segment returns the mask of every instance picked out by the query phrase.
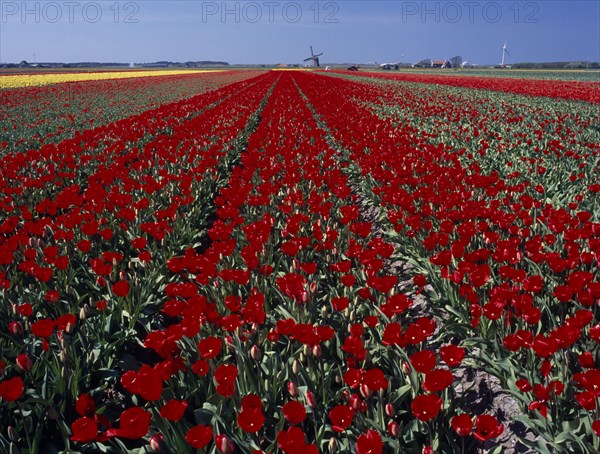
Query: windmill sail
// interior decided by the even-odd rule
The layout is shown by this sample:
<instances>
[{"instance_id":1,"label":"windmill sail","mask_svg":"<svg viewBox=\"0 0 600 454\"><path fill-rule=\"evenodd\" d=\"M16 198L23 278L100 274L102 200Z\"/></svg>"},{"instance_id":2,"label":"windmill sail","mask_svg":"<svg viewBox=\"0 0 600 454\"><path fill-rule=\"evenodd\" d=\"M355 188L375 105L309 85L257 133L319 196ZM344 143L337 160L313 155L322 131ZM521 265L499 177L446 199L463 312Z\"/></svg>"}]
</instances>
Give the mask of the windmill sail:
<instances>
[{"instance_id":1,"label":"windmill sail","mask_svg":"<svg viewBox=\"0 0 600 454\"><path fill-rule=\"evenodd\" d=\"M312 46L308 46L310 47L311 56L303 60L304 61L308 61L312 60L312 66L314 67L318 67L320 66L319 57L323 55L323 53L318 54L314 54Z\"/></svg>"}]
</instances>

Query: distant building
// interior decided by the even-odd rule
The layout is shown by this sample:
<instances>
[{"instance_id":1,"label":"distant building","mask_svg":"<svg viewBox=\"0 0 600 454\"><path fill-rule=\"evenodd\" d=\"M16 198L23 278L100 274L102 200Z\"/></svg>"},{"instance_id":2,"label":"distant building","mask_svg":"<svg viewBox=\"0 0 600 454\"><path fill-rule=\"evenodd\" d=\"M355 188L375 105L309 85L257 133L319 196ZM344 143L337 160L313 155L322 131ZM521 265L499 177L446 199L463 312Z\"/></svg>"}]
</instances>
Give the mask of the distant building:
<instances>
[{"instance_id":1,"label":"distant building","mask_svg":"<svg viewBox=\"0 0 600 454\"><path fill-rule=\"evenodd\" d=\"M452 68L452 64L447 60L432 60L431 63L431 67L434 68Z\"/></svg>"}]
</instances>

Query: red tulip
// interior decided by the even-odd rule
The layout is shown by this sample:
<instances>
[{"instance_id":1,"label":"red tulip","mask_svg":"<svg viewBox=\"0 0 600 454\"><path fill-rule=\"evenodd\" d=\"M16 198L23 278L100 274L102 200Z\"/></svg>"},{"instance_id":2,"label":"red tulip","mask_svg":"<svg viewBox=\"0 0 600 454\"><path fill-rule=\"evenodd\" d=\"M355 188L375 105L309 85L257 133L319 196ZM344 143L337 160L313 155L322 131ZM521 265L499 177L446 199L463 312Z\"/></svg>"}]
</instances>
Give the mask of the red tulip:
<instances>
[{"instance_id":1,"label":"red tulip","mask_svg":"<svg viewBox=\"0 0 600 454\"><path fill-rule=\"evenodd\" d=\"M377 368L374 368L364 373L364 377L363 382L371 391L377 391L386 389L388 386L388 381L385 377L384 372Z\"/></svg>"},{"instance_id":2,"label":"red tulip","mask_svg":"<svg viewBox=\"0 0 600 454\"><path fill-rule=\"evenodd\" d=\"M237 418L237 423L242 430L248 433L254 433L261 429L264 424L265 418L262 409L262 403L260 397L253 394L245 396L242 400L242 408Z\"/></svg>"},{"instance_id":3,"label":"red tulip","mask_svg":"<svg viewBox=\"0 0 600 454\"><path fill-rule=\"evenodd\" d=\"M41 319L31 324L31 329L32 333L37 337L45 339L51 336L54 330L55 326L55 321L48 319Z\"/></svg>"},{"instance_id":4,"label":"red tulip","mask_svg":"<svg viewBox=\"0 0 600 454\"><path fill-rule=\"evenodd\" d=\"M354 411L350 407L343 405L338 405L329 412L329 416L332 425L332 429L336 432L343 432L349 427L352 422L354 415Z\"/></svg>"},{"instance_id":5,"label":"red tulip","mask_svg":"<svg viewBox=\"0 0 600 454\"><path fill-rule=\"evenodd\" d=\"M498 422L498 421L494 416L488 415L481 415L476 417L475 426L475 430L473 434L476 439L483 442L484 441L495 438L502 434L504 430L503 424Z\"/></svg>"},{"instance_id":6,"label":"red tulip","mask_svg":"<svg viewBox=\"0 0 600 454\"><path fill-rule=\"evenodd\" d=\"M590 352L584 352L579 355L579 356L578 360L581 366L585 368L593 368L594 366L594 358L592 353Z\"/></svg>"},{"instance_id":7,"label":"red tulip","mask_svg":"<svg viewBox=\"0 0 600 454\"><path fill-rule=\"evenodd\" d=\"M220 353L222 345L222 340L218 338L213 336L201 340L198 344L198 348L200 355L203 359L211 359L216 357Z\"/></svg>"},{"instance_id":8,"label":"red tulip","mask_svg":"<svg viewBox=\"0 0 600 454\"><path fill-rule=\"evenodd\" d=\"M191 368L194 373L200 376L205 376L210 370L210 365L207 361L203 360L198 360L193 364Z\"/></svg>"},{"instance_id":9,"label":"red tulip","mask_svg":"<svg viewBox=\"0 0 600 454\"><path fill-rule=\"evenodd\" d=\"M450 367L455 367L459 366L464 358L465 354L464 348L451 344L444 346L440 348L440 356L443 361Z\"/></svg>"},{"instance_id":10,"label":"red tulip","mask_svg":"<svg viewBox=\"0 0 600 454\"><path fill-rule=\"evenodd\" d=\"M209 444L213 437L212 427L203 425L198 425L189 429L185 437L186 441L194 448L199 449L203 448Z\"/></svg>"},{"instance_id":11,"label":"red tulip","mask_svg":"<svg viewBox=\"0 0 600 454\"><path fill-rule=\"evenodd\" d=\"M422 421L427 421L432 419L436 417L441 409L442 403L442 399L435 395L420 395L415 398L411 404L411 408L413 413L415 417Z\"/></svg>"},{"instance_id":12,"label":"red tulip","mask_svg":"<svg viewBox=\"0 0 600 454\"><path fill-rule=\"evenodd\" d=\"M232 365L224 364L216 368L214 375L217 385L216 389L218 393L225 397L228 397L234 394L235 388L235 381L238 374L238 370L236 366Z\"/></svg>"},{"instance_id":13,"label":"red tulip","mask_svg":"<svg viewBox=\"0 0 600 454\"><path fill-rule=\"evenodd\" d=\"M277 444L284 454L318 454L318 451L315 445L311 444L306 444L304 432L297 426L292 426L286 431L282 430L277 433Z\"/></svg>"},{"instance_id":14,"label":"red tulip","mask_svg":"<svg viewBox=\"0 0 600 454\"><path fill-rule=\"evenodd\" d=\"M188 405L187 401L182 401L174 399L170 399L160 410L160 415L164 418L171 421L177 422L182 418L185 411Z\"/></svg>"},{"instance_id":15,"label":"red tulip","mask_svg":"<svg viewBox=\"0 0 600 454\"><path fill-rule=\"evenodd\" d=\"M116 296L121 297L125 297L128 295L129 291L129 284L126 280L121 280L112 285L112 291Z\"/></svg>"},{"instance_id":16,"label":"red tulip","mask_svg":"<svg viewBox=\"0 0 600 454\"><path fill-rule=\"evenodd\" d=\"M524 379L520 379L515 382L517 386L521 392L530 392L533 388L531 384L528 380Z\"/></svg>"},{"instance_id":17,"label":"red tulip","mask_svg":"<svg viewBox=\"0 0 600 454\"><path fill-rule=\"evenodd\" d=\"M303 404L297 401L293 400L283 405L282 411L284 416L290 424L300 424L306 417L306 410Z\"/></svg>"},{"instance_id":18,"label":"red tulip","mask_svg":"<svg viewBox=\"0 0 600 454\"><path fill-rule=\"evenodd\" d=\"M362 434L358 437L356 445L356 450L357 454L381 454L383 449L383 443L380 435L377 431L369 429L366 434Z\"/></svg>"},{"instance_id":19,"label":"red tulip","mask_svg":"<svg viewBox=\"0 0 600 454\"><path fill-rule=\"evenodd\" d=\"M423 274L418 274L413 277L413 280L414 284L420 287L425 287L423 286L427 285L427 277Z\"/></svg>"},{"instance_id":20,"label":"red tulip","mask_svg":"<svg viewBox=\"0 0 600 454\"><path fill-rule=\"evenodd\" d=\"M592 423L592 428L596 436L600 437L600 420L597 420Z\"/></svg>"},{"instance_id":21,"label":"red tulip","mask_svg":"<svg viewBox=\"0 0 600 454\"><path fill-rule=\"evenodd\" d=\"M15 401L20 398L24 390L24 386L21 378L17 376L17 377L0 382L0 397L5 401Z\"/></svg>"},{"instance_id":22,"label":"red tulip","mask_svg":"<svg viewBox=\"0 0 600 454\"><path fill-rule=\"evenodd\" d=\"M424 374L428 372L434 368L437 361L435 353L429 350L423 350L415 353L411 355L410 360L411 365L419 372Z\"/></svg>"},{"instance_id":23,"label":"red tulip","mask_svg":"<svg viewBox=\"0 0 600 454\"><path fill-rule=\"evenodd\" d=\"M71 440L82 443L88 443L95 440L98 435L98 425L96 419L89 417L85 416L79 418L72 423L71 427L72 433Z\"/></svg>"},{"instance_id":24,"label":"red tulip","mask_svg":"<svg viewBox=\"0 0 600 454\"><path fill-rule=\"evenodd\" d=\"M462 436L466 436L470 435L473 429L473 422L470 416L466 414L460 414L462 415L454 416L451 420L451 425L458 435Z\"/></svg>"},{"instance_id":25,"label":"red tulip","mask_svg":"<svg viewBox=\"0 0 600 454\"><path fill-rule=\"evenodd\" d=\"M349 303L349 299L346 297L333 297L331 301L332 307L337 311L343 311L348 307Z\"/></svg>"},{"instance_id":26,"label":"red tulip","mask_svg":"<svg viewBox=\"0 0 600 454\"><path fill-rule=\"evenodd\" d=\"M364 375L364 369L359 369L349 368L347 372L343 376L344 383L351 388L355 388L359 386L362 382Z\"/></svg>"},{"instance_id":27,"label":"red tulip","mask_svg":"<svg viewBox=\"0 0 600 454\"><path fill-rule=\"evenodd\" d=\"M453 374L449 370L443 369L434 369L426 373L425 380L423 383L423 389L428 392L438 392L443 390L447 388L453 384L454 378Z\"/></svg>"},{"instance_id":28,"label":"red tulip","mask_svg":"<svg viewBox=\"0 0 600 454\"><path fill-rule=\"evenodd\" d=\"M109 437L120 437L130 439L138 439L147 435L151 418L151 413L139 407L133 407L123 411L120 417L120 427L115 429L110 429L105 432L105 435Z\"/></svg>"},{"instance_id":29,"label":"red tulip","mask_svg":"<svg viewBox=\"0 0 600 454\"><path fill-rule=\"evenodd\" d=\"M86 394L81 394L77 399L75 408L77 413L82 416L89 416L93 415L96 411L96 407L94 399L90 395Z\"/></svg>"},{"instance_id":30,"label":"red tulip","mask_svg":"<svg viewBox=\"0 0 600 454\"><path fill-rule=\"evenodd\" d=\"M597 406L596 402L598 397L592 392L588 391L583 392L575 393L575 397L580 406L586 410L591 411L595 410Z\"/></svg>"}]
</instances>

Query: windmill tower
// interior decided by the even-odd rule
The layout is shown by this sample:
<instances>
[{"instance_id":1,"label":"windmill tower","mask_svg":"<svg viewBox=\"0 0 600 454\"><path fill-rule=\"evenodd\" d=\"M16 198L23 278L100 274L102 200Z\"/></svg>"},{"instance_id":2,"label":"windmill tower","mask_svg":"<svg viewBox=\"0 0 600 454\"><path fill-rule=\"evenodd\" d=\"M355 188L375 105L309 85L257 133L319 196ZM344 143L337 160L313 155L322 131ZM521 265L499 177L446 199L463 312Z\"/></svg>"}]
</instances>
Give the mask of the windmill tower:
<instances>
[{"instance_id":1,"label":"windmill tower","mask_svg":"<svg viewBox=\"0 0 600 454\"><path fill-rule=\"evenodd\" d=\"M505 63L505 54L511 55L507 49L507 41L506 39L504 45L500 48L502 51L501 66L504 67Z\"/></svg>"},{"instance_id":2,"label":"windmill tower","mask_svg":"<svg viewBox=\"0 0 600 454\"><path fill-rule=\"evenodd\" d=\"M307 61L312 60L312 66L314 67L318 67L320 66L319 61L319 56L321 56L324 54L322 53L318 54L314 54L312 46L310 46L311 57L305 59L302 61Z\"/></svg>"}]
</instances>

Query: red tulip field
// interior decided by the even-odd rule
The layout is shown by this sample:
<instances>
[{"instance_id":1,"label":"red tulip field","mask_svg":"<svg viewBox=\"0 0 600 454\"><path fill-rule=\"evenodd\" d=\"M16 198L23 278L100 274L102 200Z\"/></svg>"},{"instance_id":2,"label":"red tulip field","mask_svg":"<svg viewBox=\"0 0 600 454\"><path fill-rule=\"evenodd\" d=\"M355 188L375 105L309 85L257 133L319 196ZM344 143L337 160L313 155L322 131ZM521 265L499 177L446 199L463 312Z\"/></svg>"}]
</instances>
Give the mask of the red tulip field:
<instances>
[{"instance_id":1,"label":"red tulip field","mask_svg":"<svg viewBox=\"0 0 600 454\"><path fill-rule=\"evenodd\" d=\"M13 453L341 453L598 453L600 442L600 81L394 73L241 70L62 83L0 90L0 452Z\"/></svg>"}]
</instances>

